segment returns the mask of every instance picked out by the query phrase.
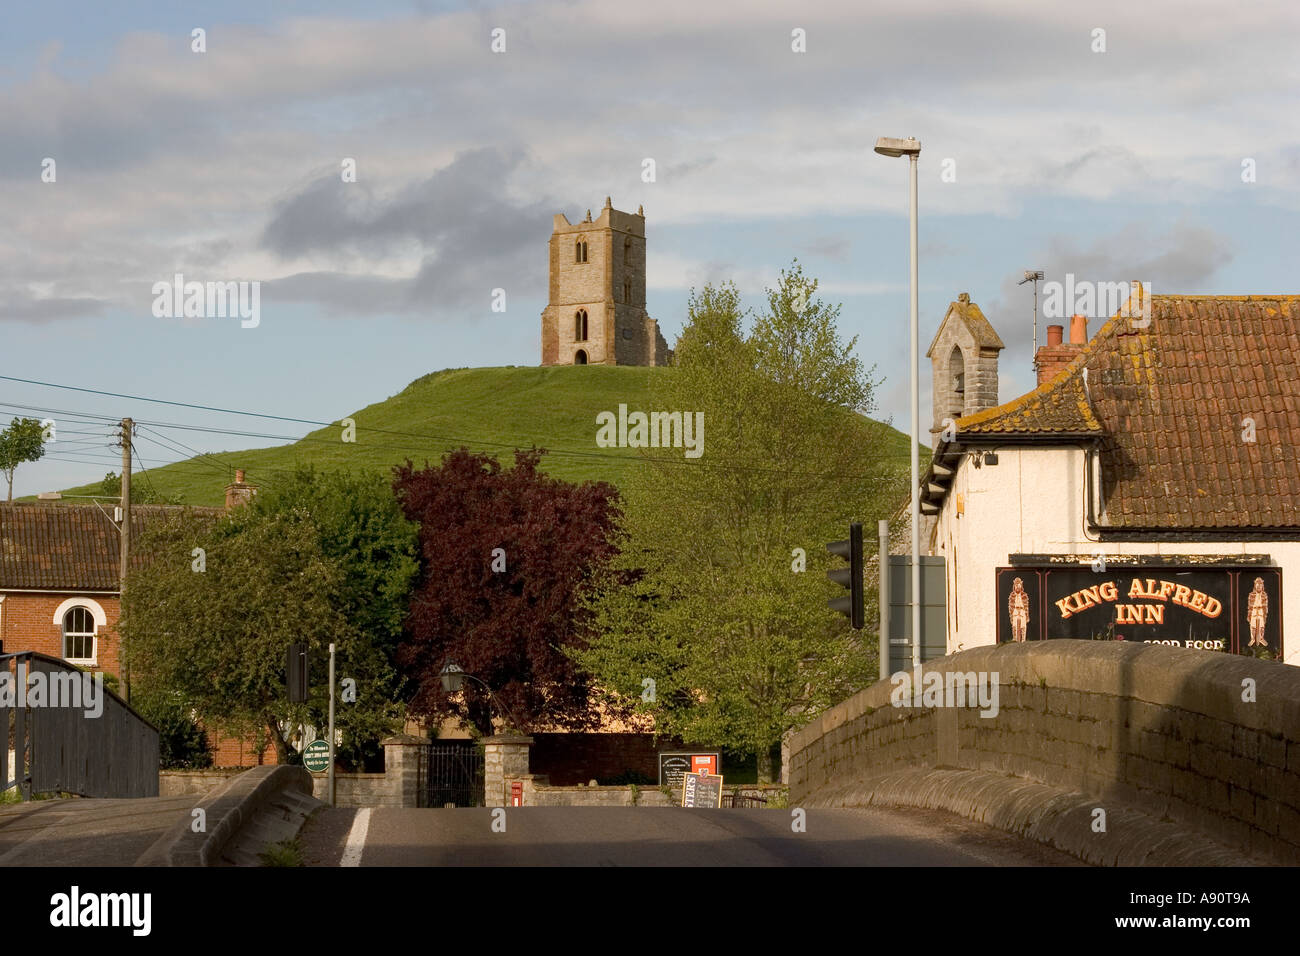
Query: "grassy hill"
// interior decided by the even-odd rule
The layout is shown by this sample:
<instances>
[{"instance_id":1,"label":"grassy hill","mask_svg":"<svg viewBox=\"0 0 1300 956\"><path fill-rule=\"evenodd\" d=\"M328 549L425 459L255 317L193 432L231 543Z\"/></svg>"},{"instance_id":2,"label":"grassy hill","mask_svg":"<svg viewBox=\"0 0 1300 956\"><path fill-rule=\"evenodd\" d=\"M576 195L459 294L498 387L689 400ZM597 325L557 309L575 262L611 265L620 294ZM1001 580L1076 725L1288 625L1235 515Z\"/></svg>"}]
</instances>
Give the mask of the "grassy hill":
<instances>
[{"instance_id":1,"label":"grassy hill","mask_svg":"<svg viewBox=\"0 0 1300 956\"><path fill-rule=\"evenodd\" d=\"M439 462L445 451L464 446L495 455L506 465L513 460L513 448L536 445L551 450L542 462L547 472L569 481L604 480L618 484L636 463L637 449L599 448L594 443L597 412L616 411L621 402L633 409L649 410L649 386L656 369L639 367L559 366L555 367L507 367L446 370L419 378L397 395L351 414L356 423L356 443L343 443L339 426L324 427L287 446L212 453L134 475L134 487L197 505L221 505L235 468L245 468L249 483L272 486L278 475L307 464L326 469L369 469L386 472L409 456L417 465ZM905 470L908 459L908 437L891 428L889 454ZM98 484L65 490L65 494L98 494ZM193 432L181 440L194 444Z\"/></svg>"}]
</instances>

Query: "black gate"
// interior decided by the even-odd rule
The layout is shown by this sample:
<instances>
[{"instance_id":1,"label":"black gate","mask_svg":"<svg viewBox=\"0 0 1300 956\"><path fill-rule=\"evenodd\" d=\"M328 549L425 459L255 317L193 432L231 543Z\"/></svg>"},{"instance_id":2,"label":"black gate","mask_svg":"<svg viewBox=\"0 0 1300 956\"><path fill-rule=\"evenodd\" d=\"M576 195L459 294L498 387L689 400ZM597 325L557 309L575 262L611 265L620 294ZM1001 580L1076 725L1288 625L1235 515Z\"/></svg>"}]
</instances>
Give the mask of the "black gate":
<instances>
[{"instance_id":1,"label":"black gate","mask_svg":"<svg viewBox=\"0 0 1300 956\"><path fill-rule=\"evenodd\" d=\"M459 742L434 742L430 747L425 781L423 806L437 808L452 804L458 807L481 807L485 805L484 792L484 753L473 741Z\"/></svg>"}]
</instances>

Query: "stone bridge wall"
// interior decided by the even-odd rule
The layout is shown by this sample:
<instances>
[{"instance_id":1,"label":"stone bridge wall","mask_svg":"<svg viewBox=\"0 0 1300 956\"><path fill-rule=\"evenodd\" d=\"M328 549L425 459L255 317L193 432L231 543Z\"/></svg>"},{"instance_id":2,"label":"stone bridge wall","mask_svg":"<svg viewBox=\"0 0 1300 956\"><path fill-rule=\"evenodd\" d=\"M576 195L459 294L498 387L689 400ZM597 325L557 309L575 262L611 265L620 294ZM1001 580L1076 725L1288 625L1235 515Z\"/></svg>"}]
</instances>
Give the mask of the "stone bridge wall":
<instances>
[{"instance_id":1,"label":"stone bridge wall","mask_svg":"<svg viewBox=\"0 0 1300 956\"><path fill-rule=\"evenodd\" d=\"M1300 668L1238 656L1166 646L1078 640L1059 640L976 648L925 664L924 671L997 673L998 714L981 718L979 707L893 707L890 681L881 681L830 710L792 737L790 779L792 807L834 786L908 768L943 767L1014 776L1097 797L1102 808L1108 800L1199 830L1229 848L1284 863L1300 863ZM1243 700L1248 683L1254 682L1254 701Z\"/></svg>"}]
</instances>

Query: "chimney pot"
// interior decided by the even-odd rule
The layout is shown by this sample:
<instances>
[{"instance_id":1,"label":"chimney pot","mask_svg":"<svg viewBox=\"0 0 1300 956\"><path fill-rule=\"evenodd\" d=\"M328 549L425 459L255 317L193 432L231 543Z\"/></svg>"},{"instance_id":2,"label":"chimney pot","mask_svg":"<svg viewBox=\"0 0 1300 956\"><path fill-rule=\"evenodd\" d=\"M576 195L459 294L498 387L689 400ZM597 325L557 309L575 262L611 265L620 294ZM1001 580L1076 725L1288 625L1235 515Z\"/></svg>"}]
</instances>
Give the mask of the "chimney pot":
<instances>
[{"instance_id":1,"label":"chimney pot","mask_svg":"<svg viewBox=\"0 0 1300 956\"><path fill-rule=\"evenodd\" d=\"M1086 345L1088 341L1087 324L1087 316L1077 314L1072 317L1070 336L1072 345Z\"/></svg>"},{"instance_id":2,"label":"chimney pot","mask_svg":"<svg viewBox=\"0 0 1300 956\"><path fill-rule=\"evenodd\" d=\"M1049 325L1047 328L1047 346L1050 347L1060 346L1062 344L1063 332L1063 325Z\"/></svg>"}]
</instances>

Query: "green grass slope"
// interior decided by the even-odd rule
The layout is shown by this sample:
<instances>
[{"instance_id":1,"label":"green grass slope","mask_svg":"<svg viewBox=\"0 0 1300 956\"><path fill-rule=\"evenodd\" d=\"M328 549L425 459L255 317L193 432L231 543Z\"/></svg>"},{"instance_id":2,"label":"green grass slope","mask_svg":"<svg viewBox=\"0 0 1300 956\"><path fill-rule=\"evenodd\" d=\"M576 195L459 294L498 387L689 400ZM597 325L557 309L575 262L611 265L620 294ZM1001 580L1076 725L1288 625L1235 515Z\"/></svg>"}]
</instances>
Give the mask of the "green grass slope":
<instances>
[{"instance_id":1,"label":"green grass slope","mask_svg":"<svg viewBox=\"0 0 1300 956\"><path fill-rule=\"evenodd\" d=\"M631 410L649 410L649 387L656 368L593 366L509 367L448 370L421 377L395 396L355 412L356 442L344 443L338 425L320 429L289 445L214 453L141 472L132 478L136 489L175 497L192 505L221 505L235 468L245 468L250 484L272 486L277 477L306 464L325 469L372 470L386 473L408 457L418 465L439 462L445 452L462 446L494 455L508 466L515 448L542 447L551 451L542 461L546 472L568 481L603 480L619 484L630 469L636 467L637 449L599 448L595 445L596 414L627 404ZM908 460L908 436L890 429L888 454L904 469ZM65 494L98 494L98 484L65 490ZM181 439L194 444L193 435Z\"/></svg>"}]
</instances>

